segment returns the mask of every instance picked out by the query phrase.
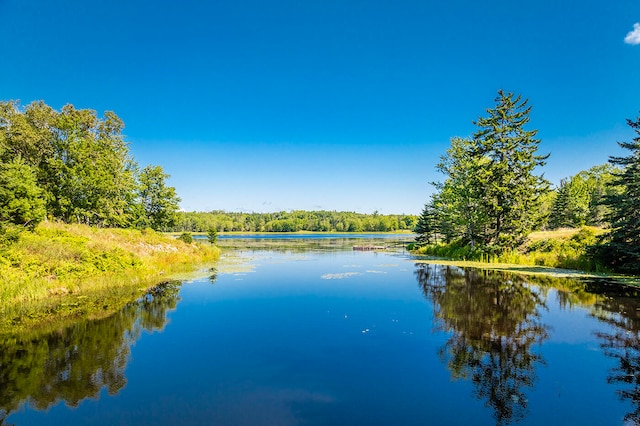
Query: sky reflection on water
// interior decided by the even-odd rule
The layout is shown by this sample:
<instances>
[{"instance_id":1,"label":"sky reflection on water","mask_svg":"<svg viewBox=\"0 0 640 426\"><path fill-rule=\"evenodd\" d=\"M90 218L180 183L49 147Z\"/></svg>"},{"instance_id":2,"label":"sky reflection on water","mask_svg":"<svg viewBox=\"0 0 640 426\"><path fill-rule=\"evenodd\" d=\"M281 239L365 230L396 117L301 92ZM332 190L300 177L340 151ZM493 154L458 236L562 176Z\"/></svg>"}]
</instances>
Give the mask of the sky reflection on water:
<instances>
[{"instance_id":1,"label":"sky reflection on water","mask_svg":"<svg viewBox=\"0 0 640 426\"><path fill-rule=\"evenodd\" d=\"M19 338L2 342L0 370L0 409L8 414L5 424L276 424L280 425L373 424L633 424L639 421L638 367L640 358L638 342L638 295L631 291L600 291L597 283L586 284L566 279L520 278L506 274L414 263L407 253L291 249L237 251L229 269L222 264L213 278L188 282L131 305L112 317L93 322L82 322L58 333L26 341Z\"/></svg>"}]
</instances>

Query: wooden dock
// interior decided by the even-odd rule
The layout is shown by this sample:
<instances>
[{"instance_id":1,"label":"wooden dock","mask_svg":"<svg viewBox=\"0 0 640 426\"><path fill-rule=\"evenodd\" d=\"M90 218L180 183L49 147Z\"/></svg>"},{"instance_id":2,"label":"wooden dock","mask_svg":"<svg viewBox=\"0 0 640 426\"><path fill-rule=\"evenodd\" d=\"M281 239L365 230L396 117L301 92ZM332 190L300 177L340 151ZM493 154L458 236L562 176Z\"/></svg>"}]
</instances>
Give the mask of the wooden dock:
<instances>
[{"instance_id":1,"label":"wooden dock","mask_svg":"<svg viewBox=\"0 0 640 426\"><path fill-rule=\"evenodd\" d=\"M353 250L358 251L370 251L381 250L385 250L388 248L385 246L365 245L361 245L363 246L353 246Z\"/></svg>"}]
</instances>

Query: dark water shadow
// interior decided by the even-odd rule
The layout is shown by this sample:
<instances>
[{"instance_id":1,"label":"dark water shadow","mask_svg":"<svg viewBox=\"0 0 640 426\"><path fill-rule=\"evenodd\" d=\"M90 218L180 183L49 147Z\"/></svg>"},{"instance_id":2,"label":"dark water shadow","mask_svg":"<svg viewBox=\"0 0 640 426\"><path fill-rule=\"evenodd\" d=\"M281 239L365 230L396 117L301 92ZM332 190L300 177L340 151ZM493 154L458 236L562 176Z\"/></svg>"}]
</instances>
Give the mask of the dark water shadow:
<instances>
[{"instance_id":1,"label":"dark water shadow","mask_svg":"<svg viewBox=\"0 0 640 426\"><path fill-rule=\"evenodd\" d=\"M621 401L628 401L634 409L624 415L625 424L640 425L640 289L614 280L595 278L580 280L546 278L541 277L534 281L538 285L556 288L560 306L579 306L588 309L590 316L608 325L609 331L599 331L594 333L604 354L615 361L615 366L608 372L607 383L616 386L616 393Z\"/></svg>"},{"instance_id":2,"label":"dark water shadow","mask_svg":"<svg viewBox=\"0 0 640 426\"><path fill-rule=\"evenodd\" d=\"M596 281L590 281L587 285L598 290L599 297L591 310L591 315L610 326L611 332L599 332L595 333L605 354L614 360L616 365L609 371L607 381L617 387L616 393L621 400L629 400L632 404L633 410L625 415L624 419L627 424L640 425L640 291L634 287L623 287Z\"/></svg>"}]
</instances>

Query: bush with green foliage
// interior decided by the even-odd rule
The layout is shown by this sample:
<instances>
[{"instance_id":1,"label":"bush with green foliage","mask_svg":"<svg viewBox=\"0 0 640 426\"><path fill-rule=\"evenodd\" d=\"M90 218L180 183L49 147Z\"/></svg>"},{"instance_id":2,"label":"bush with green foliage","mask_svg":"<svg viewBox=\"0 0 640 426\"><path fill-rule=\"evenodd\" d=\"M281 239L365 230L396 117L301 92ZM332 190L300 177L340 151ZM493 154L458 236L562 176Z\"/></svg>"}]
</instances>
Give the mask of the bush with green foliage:
<instances>
[{"instance_id":1,"label":"bush with green foliage","mask_svg":"<svg viewBox=\"0 0 640 426\"><path fill-rule=\"evenodd\" d=\"M42 196L42 190L38 187L35 174L32 168L25 163L20 157L12 159L9 163L0 163L0 222L26 226L33 229L45 216L45 202Z\"/></svg>"},{"instance_id":2,"label":"bush with green foliage","mask_svg":"<svg viewBox=\"0 0 640 426\"><path fill-rule=\"evenodd\" d=\"M193 238L191 234L186 232L183 232L178 238L178 240L180 240L188 244L194 243L193 242Z\"/></svg>"},{"instance_id":3,"label":"bush with green foliage","mask_svg":"<svg viewBox=\"0 0 640 426\"><path fill-rule=\"evenodd\" d=\"M207 233L208 241L212 244L216 244L218 239L218 234L215 228L210 228Z\"/></svg>"}]
</instances>

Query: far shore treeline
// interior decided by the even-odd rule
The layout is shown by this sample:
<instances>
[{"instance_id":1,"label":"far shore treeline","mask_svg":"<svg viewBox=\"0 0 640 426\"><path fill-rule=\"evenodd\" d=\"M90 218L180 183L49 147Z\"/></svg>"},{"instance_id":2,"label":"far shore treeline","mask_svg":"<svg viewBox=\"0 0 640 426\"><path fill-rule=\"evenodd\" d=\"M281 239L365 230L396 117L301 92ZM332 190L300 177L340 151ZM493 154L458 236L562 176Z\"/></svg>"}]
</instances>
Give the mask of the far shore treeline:
<instances>
[{"instance_id":1,"label":"far shore treeline","mask_svg":"<svg viewBox=\"0 0 640 426\"><path fill-rule=\"evenodd\" d=\"M99 227L147 229L188 233L207 232L214 238L217 232L374 232L415 231L421 253L469 259L494 259L531 250L555 250L553 242L527 246L531 232L568 227L593 226L598 230L580 234L579 262L567 262L564 242L556 253L559 260L546 266L573 265L592 270L604 269L640 273L640 119L626 120L637 136L631 141L618 143L631 153L625 157L611 157L609 164L597 165L565 179L555 189L544 177L544 165L550 153L538 153L537 130L529 129L531 106L521 96L499 90L494 106L474 123L478 130L467 138L452 138L450 147L435 166L446 178L434 184L435 191L427 201L421 215L388 215L330 211L298 211L267 213L205 212L180 212L176 189L165 184L168 176L159 165L140 168L129 152L129 146L122 133L125 124L114 112L106 112L100 118L95 111L66 105L58 112L41 101L22 106L16 101L0 101L0 246L15 242L23 230L33 230L42 220Z\"/></svg>"},{"instance_id":2,"label":"far shore treeline","mask_svg":"<svg viewBox=\"0 0 640 426\"><path fill-rule=\"evenodd\" d=\"M171 230L177 232L207 232L212 229L218 232L295 232L299 231L322 232L378 232L413 231L417 222L417 216L411 215L383 215L376 212L372 214L365 214L350 212L324 211L299 211L267 213L247 213L216 211L209 212L180 212L175 225Z\"/></svg>"},{"instance_id":3,"label":"far shore treeline","mask_svg":"<svg viewBox=\"0 0 640 426\"><path fill-rule=\"evenodd\" d=\"M151 229L163 231L198 232L290 232L297 231L384 232L414 229L417 219L415 215L381 215L376 212L370 215L350 212L320 211L311 212L301 211L266 213L194 212L179 212L179 199L174 188L165 184L168 176L160 166L148 166L141 169L130 154L128 145L122 133L125 124L115 113L107 111L100 118L94 110L76 108L72 105L65 105L59 112L42 102L33 102L23 107L16 101L0 101L0 224L3 234L15 234L15 230L32 229L43 219L102 227Z\"/></svg>"}]
</instances>

